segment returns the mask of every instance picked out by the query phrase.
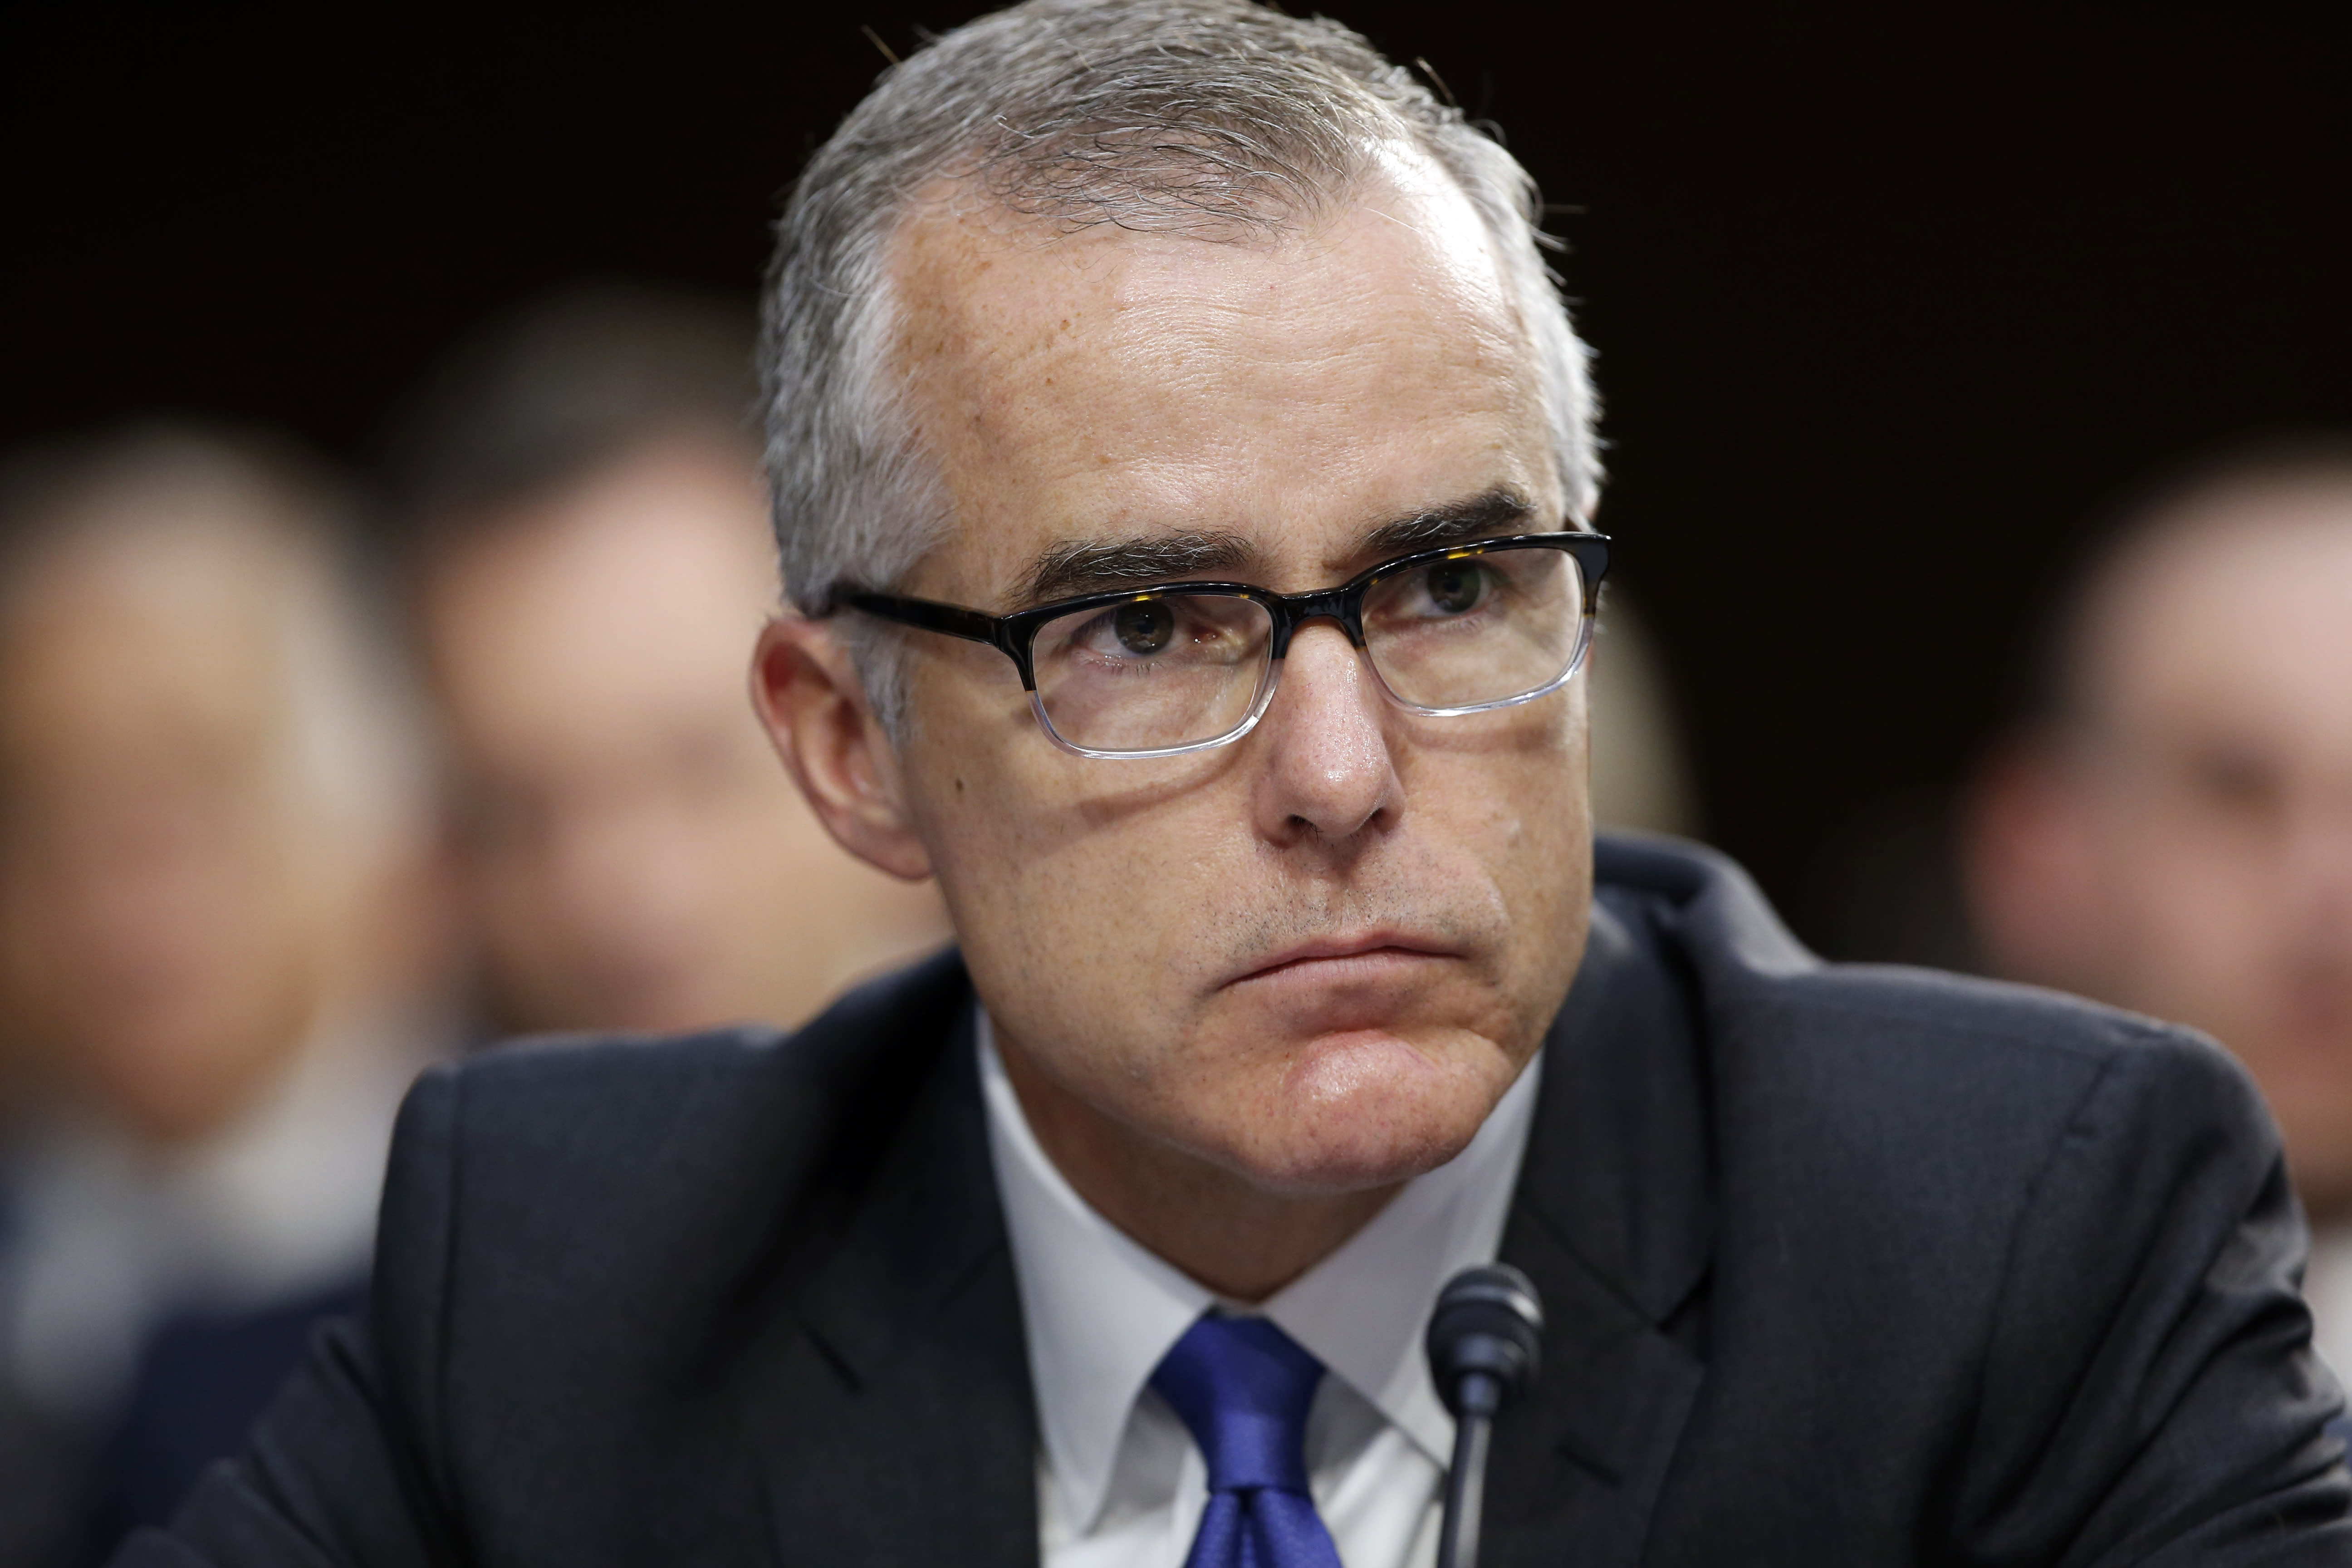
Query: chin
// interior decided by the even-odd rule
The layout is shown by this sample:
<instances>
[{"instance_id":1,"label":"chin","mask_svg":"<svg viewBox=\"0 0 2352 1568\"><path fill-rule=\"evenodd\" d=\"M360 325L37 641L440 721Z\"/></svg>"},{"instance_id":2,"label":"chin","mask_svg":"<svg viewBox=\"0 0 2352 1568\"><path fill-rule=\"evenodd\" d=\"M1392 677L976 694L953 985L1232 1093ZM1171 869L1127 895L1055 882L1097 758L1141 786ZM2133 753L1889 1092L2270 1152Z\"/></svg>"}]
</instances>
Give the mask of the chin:
<instances>
[{"instance_id":1,"label":"chin","mask_svg":"<svg viewBox=\"0 0 2352 1568\"><path fill-rule=\"evenodd\" d=\"M1501 1054L1488 1047L1481 1061L1433 1053L1396 1035L1367 1030L1317 1039L1291 1063L1271 1098L1276 1125L1262 1128L1240 1163L1255 1185L1291 1195L1331 1195L1397 1184L1448 1162L1468 1145L1511 1080Z\"/></svg>"}]
</instances>

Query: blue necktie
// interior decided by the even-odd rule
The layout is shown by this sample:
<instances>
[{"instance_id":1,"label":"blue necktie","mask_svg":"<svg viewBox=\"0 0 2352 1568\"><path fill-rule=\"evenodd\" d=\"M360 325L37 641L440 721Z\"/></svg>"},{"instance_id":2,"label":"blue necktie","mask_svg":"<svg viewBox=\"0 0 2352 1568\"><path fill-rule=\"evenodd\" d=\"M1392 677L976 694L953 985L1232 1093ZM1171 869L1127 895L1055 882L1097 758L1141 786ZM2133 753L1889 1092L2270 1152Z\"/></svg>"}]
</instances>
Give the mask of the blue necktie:
<instances>
[{"instance_id":1,"label":"blue necktie","mask_svg":"<svg viewBox=\"0 0 2352 1568\"><path fill-rule=\"evenodd\" d=\"M1309 1495L1304 1450L1307 1416L1325 1367L1267 1320L1209 1315L1199 1319L1167 1353L1150 1378L1150 1385L1182 1418L1206 1459L1210 1496L1184 1568L1342 1568L1337 1549Z\"/></svg>"}]
</instances>

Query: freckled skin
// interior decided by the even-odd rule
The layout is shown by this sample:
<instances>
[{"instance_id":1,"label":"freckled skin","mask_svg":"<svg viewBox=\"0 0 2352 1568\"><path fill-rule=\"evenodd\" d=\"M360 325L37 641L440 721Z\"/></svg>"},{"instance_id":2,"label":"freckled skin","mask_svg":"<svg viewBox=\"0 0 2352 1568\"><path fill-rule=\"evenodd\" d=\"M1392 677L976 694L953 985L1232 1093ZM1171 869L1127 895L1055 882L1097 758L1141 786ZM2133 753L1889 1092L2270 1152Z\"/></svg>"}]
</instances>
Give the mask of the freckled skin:
<instances>
[{"instance_id":1,"label":"freckled skin","mask_svg":"<svg viewBox=\"0 0 2352 1568\"><path fill-rule=\"evenodd\" d=\"M786 759L844 842L891 869L937 874L1022 1103L1055 1163L1112 1221L1207 1284L1242 1297L1264 1296L1339 1245L1409 1179L1457 1153L1532 1056L1572 976L1584 941L1591 879L1583 686L1487 716L1423 720L1394 709L1334 625L1301 631L1265 721L1237 744L1171 760L1101 762L1062 752L1038 729L1011 662L983 646L910 636L911 728L895 753L865 712L830 628L782 622L764 643L756 685ZM1301 234L1235 245L1106 229L1061 239L942 202L910 221L894 258L904 320L898 347L923 443L947 482L956 526L905 585L913 594L1002 611L1039 552L1074 538L1210 528L1243 535L1265 555L1266 585L1291 592L1334 584L1367 565L1370 528L1507 483L1536 501L1540 527L1562 526L1563 502L1534 374L1473 210L1431 174L1408 168ZM1438 953L1377 952L1250 976L1298 943L1385 931Z\"/></svg>"}]
</instances>

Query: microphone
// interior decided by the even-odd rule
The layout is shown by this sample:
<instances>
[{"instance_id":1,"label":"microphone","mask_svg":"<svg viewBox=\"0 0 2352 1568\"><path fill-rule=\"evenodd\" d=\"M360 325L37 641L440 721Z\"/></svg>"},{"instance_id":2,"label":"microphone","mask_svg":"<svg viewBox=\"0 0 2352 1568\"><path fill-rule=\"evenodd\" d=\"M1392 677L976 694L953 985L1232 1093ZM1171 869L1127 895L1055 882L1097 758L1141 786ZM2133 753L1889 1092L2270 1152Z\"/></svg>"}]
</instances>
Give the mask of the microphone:
<instances>
[{"instance_id":1,"label":"microphone","mask_svg":"<svg viewBox=\"0 0 2352 1568\"><path fill-rule=\"evenodd\" d=\"M1425 1344L1431 1373L1441 1398L1456 1421L1455 1446L1448 1479L1437 1557L1438 1568L1475 1568L1479 1544L1485 1477L1493 1418L1531 1388L1538 1373L1542 1312L1538 1293L1525 1274L1508 1265L1496 1264L1469 1268L1455 1275L1442 1289L1426 1330Z\"/></svg>"}]
</instances>

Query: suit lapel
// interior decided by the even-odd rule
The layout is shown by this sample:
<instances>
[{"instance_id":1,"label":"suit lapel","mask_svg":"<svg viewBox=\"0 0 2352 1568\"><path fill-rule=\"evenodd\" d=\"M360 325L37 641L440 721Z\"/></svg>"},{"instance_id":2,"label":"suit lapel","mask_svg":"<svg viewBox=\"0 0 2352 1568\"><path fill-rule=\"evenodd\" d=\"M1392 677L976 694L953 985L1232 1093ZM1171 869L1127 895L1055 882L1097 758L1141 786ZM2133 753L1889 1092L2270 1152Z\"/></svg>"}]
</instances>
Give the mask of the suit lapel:
<instances>
[{"instance_id":1,"label":"suit lapel","mask_svg":"<svg viewBox=\"0 0 2352 1568\"><path fill-rule=\"evenodd\" d=\"M1628 1564L1638 1561L1661 1488L1704 1374L1696 1351L1712 1230L1703 1068L1689 994L1664 956L1600 902L1580 974L1549 1040L1536 1125L1503 1241L1502 1255L1535 1281L1547 1310L1543 1372L1531 1401L1499 1421L1487 1486L1487 1542L1481 1560L1497 1568L1563 1563Z\"/></svg>"},{"instance_id":2,"label":"suit lapel","mask_svg":"<svg viewBox=\"0 0 2352 1568\"><path fill-rule=\"evenodd\" d=\"M951 1562L986 1568L1037 1563L1036 1421L1011 1255L988 1154L974 1063L969 985L959 984L936 1016L908 1027L925 1039L877 1069L877 1079L921 1081L906 1113L876 1129L866 1178L810 1186L856 1193L845 1214L794 1219L805 1241L782 1257L744 1390L746 1426L763 1460L781 1563ZM1494 1568L1576 1563L1612 1568L1638 1561L1659 1494L1704 1375L1697 1353L1712 1225L1703 1061L1687 985L1640 920L1629 924L1598 901L1583 967L1549 1038L1535 1128L1503 1240L1502 1256L1530 1274L1546 1304L1545 1369L1534 1397L1499 1423L1488 1481L1485 1563ZM882 1089L877 1103L907 1103Z\"/></svg>"},{"instance_id":3,"label":"suit lapel","mask_svg":"<svg viewBox=\"0 0 2352 1568\"><path fill-rule=\"evenodd\" d=\"M929 1061L908 1064L927 1080L888 1140L855 1206L838 1224L814 1226L830 1244L805 1250L807 1290L782 1282L779 1329L748 1386L747 1423L764 1457L781 1563L819 1568L847 1563L949 1563L994 1568L1037 1563L1036 1423L1013 1267L988 1155L974 1064L969 988L962 989Z\"/></svg>"}]
</instances>

